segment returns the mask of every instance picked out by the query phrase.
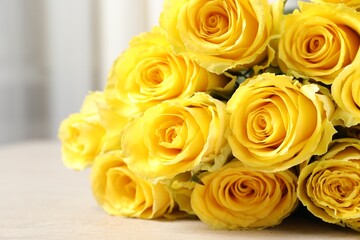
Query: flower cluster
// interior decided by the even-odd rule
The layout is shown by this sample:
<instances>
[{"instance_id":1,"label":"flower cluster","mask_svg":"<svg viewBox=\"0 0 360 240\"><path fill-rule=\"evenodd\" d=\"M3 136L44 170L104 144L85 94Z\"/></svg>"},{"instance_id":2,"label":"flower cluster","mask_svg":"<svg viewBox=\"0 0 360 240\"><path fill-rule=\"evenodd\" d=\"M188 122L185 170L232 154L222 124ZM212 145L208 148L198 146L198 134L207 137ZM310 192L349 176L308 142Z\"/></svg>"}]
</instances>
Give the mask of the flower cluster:
<instances>
[{"instance_id":1,"label":"flower cluster","mask_svg":"<svg viewBox=\"0 0 360 240\"><path fill-rule=\"evenodd\" d=\"M133 38L127 50L120 54L110 70L107 83L103 91L91 92L85 99L80 111L71 115L60 124L59 137L62 143L62 154L65 165L71 169L80 170L91 166L91 186L98 204L110 215L151 219L163 217L170 219L196 217L215 229L235 229L264 228L279 224L300 205L304 205L313 215L327 222L349 227L360 232L360 69L360 20L359 3L355 0L314 0L310 2L299 2L299 8L289 13L284 12L284 1L279 0L271 4L266 0L165 0L158 26Z\"/></svg>"}]
</instances>

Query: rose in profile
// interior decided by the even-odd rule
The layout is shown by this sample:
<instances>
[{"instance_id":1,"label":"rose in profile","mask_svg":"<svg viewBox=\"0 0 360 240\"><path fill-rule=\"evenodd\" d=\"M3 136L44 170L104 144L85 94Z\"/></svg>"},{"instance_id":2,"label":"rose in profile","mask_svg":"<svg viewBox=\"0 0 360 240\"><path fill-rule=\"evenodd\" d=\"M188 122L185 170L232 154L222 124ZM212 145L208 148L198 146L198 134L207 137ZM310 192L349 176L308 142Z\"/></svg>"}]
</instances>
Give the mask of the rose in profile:
<instances>
[{"instance_id":1,"label":"rose in profile","mask_svg":"<svg viewBox=\"0 0 360 240\"><path fill-rule=\"evenodd\" d=\"M312 2L323 3L328 3L343 4L349 7L354 8L358 10L360 9L360 1L356 0L312 0Z\"/></svg>"},{"instance_id":2,"label":"rose in profile","mask_svg":"<svg viewBox=\"0 0 360 240\"><path fill-rule=\"evenodd\" d=\"M226 164L220 169L211 173L206 173L200 176L203 185L197 184L195 187L191 196L191 206L198 217L212 228L217 229L233 229L262 228L269 227L280 224L284 218L288 216L293 211L297 205L296 186L297 188L297 177L289 170L274 173L255 171L245 166L236 159Z\"/></svg>"},{"instance_id":3,"label":"rose in profile","mask_svg":"<svg viewBox=\"0 0 360 240\"><path fill-rule=\"evenodd\" d=\"M190 178L192 178L191 171L179 174L173 178L166 181L166 183L180 211L179 213L183 212L184 213L188 214L188 216L193 216L195 215L192 209L191 204L191 195L194 187L196 183Z\"/></svg>"},{"instance_id":4,"label":"rose in profile","mask_svg":"<svg viewBox=\"0 0 360 240\"><path fill-rule=\"evenodd\" d=\"M274 56L273 49L269 47L269 42L272 35L272 21L270 7L267 0L230 0L218 1L196 0L166 0L164 3L164 8L160 18L160 26L164 28L168 35L168 39L174 48L175 52L187 54L189 56L209 71L219 74L229 70L235 70L247 68L262 64L266 67L270 63Z\"/></svg>"},{"instance_id":5,"label":"rose in profile","mask_svg":"<svg viewBox=\"0 0 360 240\"><path fill-rule=\"evenodd\" d=\"M348 67L340 74L336 77L331 87L331 91L333 98L337 105L337 109L333 119L340 120L339 124L344 124L347 128L355 125L360 124L360 80L360 73L359 68L360 58L354 62L355 64Z\"/></svg>"},{"instance_id":6,"label":"rose in profile","mask_svg":"<svg viewBox=\"0 0 360 240\"><path fill-rule=\"evenodd\" d=\"M300 10L296 10L291 14L284 16L283 31L279 40L278 55L278 62L282 72L296 77L305 78L310 78L330 85L336 77L343 71L346 66L352 64L359 51L360 43L360 14L355 10L339 4L313 3L299 2Z\"/></svg>"},{"instance_id":7,"label":"rose in profile","mask_svg":"<svg viewBox=\"0 0 360 240\"><path fill-rule=\"evenodd\" d=\"M299 198L312 214L326 222L337 224L343 226L347 225L359 231L360 225L360 139L344 138L335 140L330 144L329 151L319 159L306 166L300 173L298 185L298 194Z\"/></svg>"},{"instance_id":8,"label":"rose in profile","mask_svg":"<svg viewBox=\"0 0 360 240\"><path fill-rule=\"evenodd\" d=\"M100 155L95 159L91 173L91 183L94 196L100 206L109 214L117 216L133 217L137 218L150 219L164 217L172 212L174 205L174 203L169 192L163 184L159 183L154 184L140 178L130 171L125 163L124 163L122 154L118 151L112 151Z\"/></svg>"},{"instance_id":9,"label":"rose in profile","mask_svg":"<svg viewBox=\"0 0 360 240\"><path fill-rule=\"evenodd\" d=\"M96 156L101 152L103 142L106 131L101 122L97 106L97 102L104 102L104 95L100 92L95 92L88 95L85 99L82 107L79 113L72 114L67 118L63 120L59 128L58 135L61 142L61 148L63 163L69 168L76 170L81 170L91 165Z\"/></svg>"},{"instance_id":10,"label":"rose in profile","mask_svg":"<svg viewBox=\"0 0 360 240\"><path fill-rule=\"evenodd\" d=\"M335 131L334 127L329 120L334 108L333 104L328 96L321 94L317 85L313 84L301 85L288 76L265 73L249 79L240 85L227 103L227 109L230 115L230 123L227 137L234 156L248 166L257 170L275 171L284 170L309 160L311 156L325 153Z\"/></svg>"},{"instance_id":11,"label":"rose in profile","mask_svg":"<svg viewBox=\"0 0 360 240\"><path fill-rule=\"evenodd\" d=\"M193 97L186 99L169 100L147 109L142 116L130 123L124 130L122 140L122 147L125 156L124 160L130 169L138 175L148 179L156 180L172 178L177 175L189 171L197 171L201 169L208 170L221 167L230 154L230 149L224 136L228 123L228 118L226 112L226 105L222 102L213 98L209 95L205 93L196 93Z\"/></svg>"},{"instance_id":12,"label":"rose in profile","mask_svg":"<svg viewBox=\"0 0 360 240\"><path fill-rule=\"evenodd\" d=\"M119 56L114 63L110 71L107 83L105 87L105 95L108 103L112 108L117 110L121 116L131 116L135 113L140 112L165 100L188 98L198 91L205 91L212 88L223 87L227 82L227 78L223 76L219 76L208 72L186 56L181 54L177 55L174 54L171 46L166 38L166 33L159 28L155 28L150 32L146 32L135 37L130 41L128 49Z\"/></svg>"}]
</instances>

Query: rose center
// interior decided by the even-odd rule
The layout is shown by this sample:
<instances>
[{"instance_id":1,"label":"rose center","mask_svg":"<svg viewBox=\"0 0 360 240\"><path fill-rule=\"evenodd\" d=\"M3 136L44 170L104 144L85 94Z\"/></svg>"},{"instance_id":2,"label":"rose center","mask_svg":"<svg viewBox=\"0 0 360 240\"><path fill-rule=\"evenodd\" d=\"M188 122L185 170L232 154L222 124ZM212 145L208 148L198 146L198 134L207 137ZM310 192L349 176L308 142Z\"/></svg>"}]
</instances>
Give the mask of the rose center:
<instances>
[{"instance_id":1,"label":"rose center","mask_svg":"<svg viewBox=\"0 0 360 240\"><path fill-rule=\"evenodd\" d=\"M340 207L347 208L353 205L355 197L358 196L359 192L359 177L357 174L353 174L349 172L344 173L335 169L328 169L323 172L319 178L317 182L318 182L316 189L317 189L319 201L323 202L323 204L331 208L336 209Z\"/></svg>"},{"instance_id":2,"label":"rose center","mask_svg":"<svg viewBox=\"0 0 360 240\"><path fill-rule=\"evenodd\" d=\"M337 64L340 52L339 50L341 47L341 37L336 30L337 26L324 20L323 24L314 26L312 22L307 22L308 31L304 31L300 32L298 37L299 49L299 53L301 57L305 59L310 63L317 64L321 62L323 67L330 68L334 67Z\"/></svg>"},{"instance_id":3,"label":"rose center","mask_svg":"<svg viewBox=\"0 0 360 240\"><path fill-rule=\"evenodd\" d=\"M161 83L163 80L163 76L161 72L157 69L154 69L156 70L150 72L150 78L151 82L154 82L156 84Z\"/></svg>"},{"instance_id":4,"label":"rose center","mask_svg":"<svg viewBox=\"0 0 360 240\"><path fill-rule=\"evenodd\" d=\"M325 39L321 36L316 36L318 37L315 37L311 39L310 40L308 44L308 49L307 49L309 53L313 53L319 51L324 44L325 43Z\"/></svg>"},{"instance_id":5,"label":"rose center","mask_svg":"<svg viewBox=\"0 0 360 240\"><path fill-rule=\"evenodd\" d=\"M156 130L155 134L158 140L158 145L164 147L168 149L181 149L184 143L182 139L187 137L184 134L184 128L183 126L184 122L179 118L173 118L173 119L162 123L160 127Z\"/></svg>"},{"instance_id":6,"label":"rose center","mask_svg":"<svg viewBox=\"0 0 360 240\"><path fill-rule=\"evenodd\" d=\"M349 186L338 185L337 187L336 185L336 192L338 192L341 197L346 197L351 189L350 190Z\"/></svg>"},{"instance_id":7,"label":"rose center","mask_svg":"<svg viewBox=\"0 0 360 240\"><path fill-rule=\"evenodd\" d=\"M221 2L216 5L213 4L215 3L208 2L210 3L205 5L207 6L200 9L199 14L199 33L201 37L210 41L215 41L216 37L223 35L228 29L228 17L226 12L223 7Z\"/></svg>"},{"instance_id":8,"label":"rose center","mask_svg":"<svg viewBox=\"0 0 360 240\"><path fill-rule=\"evenodd\" d=\"M255 177L243 178L242 177L237 181L233 183L232 183L229 189L229 193L233 198L234 200L238 202L242 202L244 204L250 204L259 201L259 199L262 199L262 192L265 188L264 184L261 179L259 179Z\"/></svg>"},{"instance_id":9,"label":"rose center","mask_svg":"<svg viewBox=\"0 0 360 240\"><path fill-rule=\"evenodd\" d=\"M253 110L248 116L247 123L247 131L248 139L254 143L260 144L264 147L275 148L279 146L283 140L286 134L283 119L280 108L281 102L276 96L271 96L263 101L258 103Z\"/></svg>"},{"instance_id":10,"label":"rose center","mask_svg":"<svg viewBox=\"0 0 360 240\"><path fill-rule=\"evenodd\" d=\"M111 168L107 173L108 183L107 187L109 192L108 196L113 196L113 204L117 205L118 204L124 204L131 203L136 196L136 183L129 177L125 171L126 171L126 169L116 168Z\"/></svg>"},{"instance_id":11,"label":"rose center","mask_svg":"<svg viewBox=\"0 0 360 240\"><path fill-rule=\"evenodd\" d=\"M255 118L254 124L254 128L257 133L259 134L263 134L265 137L269 135L269 133L270 132L266 131L268 126L269 126L268 121L269 123L269 116L267 115L257 115Z\"/></svg>"},{"instance_id":12,"label":"rose center","mask_svg":"<svg viewBox=\"0 0 360 240\"><path fill-rule=\"evenodd\" d=\"M161 63L159 63L152 65L148 66L148 69L142 73L145 75L141 78L145 80L144 81L145 86L152 88L156 87L163 82L165 77L163 72L162 69L166 66L162 66Z\"/></svg>"},{"instance_id":13,"label":"rose center","mask_svg":"<svg viewBox=\"0 0 360 240\"><path fill-rule=\"evenodd\" d=\"M174 126L173 127L166 129L165 134L164 134L162 139L160 139L164 142L172 143L176 138L178 135L179 128Z\"/></svg>"}]
</instances>

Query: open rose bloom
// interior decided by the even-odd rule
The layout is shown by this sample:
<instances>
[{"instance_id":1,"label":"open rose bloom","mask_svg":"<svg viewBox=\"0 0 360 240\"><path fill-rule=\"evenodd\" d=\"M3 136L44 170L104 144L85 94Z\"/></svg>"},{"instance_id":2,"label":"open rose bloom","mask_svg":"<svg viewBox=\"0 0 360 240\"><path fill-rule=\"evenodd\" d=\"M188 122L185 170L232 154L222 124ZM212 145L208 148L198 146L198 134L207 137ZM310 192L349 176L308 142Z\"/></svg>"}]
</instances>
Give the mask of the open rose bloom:
<instances>
[{"instance_id":1,"label":"open rose bloom","mask_svg":"<svg viewBox=\"0 0 360 240\"><path fill-rule=\"evenodd\" d=\"M200 219L215 229L231 229L262 228L279 224L282 220L290 214L296 206L297 202L296 190L297 182L297 178L290 170L280 171L275 173L256 171L244 166L239 160L235 159L219 170L214 172L205 174L202 178L203 185L197 184L191 196L191 204L195 212Z\"/></svg>"},{"instance_id":2,"label":"open rose bloom","mask_svg":"<svg viewBox=\"0 0 360 240\"><path fill-rule=\"evenodd\" d=\"M91 166L91 187L97 203L110 215L147 219L196 217L214 229L260 229L280 224L301 205L320 220L360 231L360 23L359 0L316 0L298 3L299 9L284 13L284 1L278 0L271 4L266 0L164 0L163 10L159 18L159 25L132 38L127 49L116 58L110 70L104 91L91 92L85 99L81 111L69 115L60 125L59 131L64 165L77 171Z\"/></svg>"},{"instance_id":3,"label":"open rose bloom","mask_svg":"<svg viewBox=\"0 0 360 240\"><path fill-rule=\"evenodd\" d=\"M307 166L301 171L299 179L299 198L309 210L316 216L327 222L333 223L345 226L346 225L358 230L360 229L360 140L351 138L342 138L333 141L330 145L329 151L320 158Z\"/></svg>"}]
</instances>

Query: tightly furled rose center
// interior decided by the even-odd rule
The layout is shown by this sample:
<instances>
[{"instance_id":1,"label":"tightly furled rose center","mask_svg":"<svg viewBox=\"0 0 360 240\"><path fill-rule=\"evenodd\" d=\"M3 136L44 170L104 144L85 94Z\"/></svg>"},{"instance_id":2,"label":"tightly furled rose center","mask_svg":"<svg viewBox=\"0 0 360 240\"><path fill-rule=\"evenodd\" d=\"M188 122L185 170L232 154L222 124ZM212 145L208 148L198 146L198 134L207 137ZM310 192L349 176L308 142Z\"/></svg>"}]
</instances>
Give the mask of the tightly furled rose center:
<instances>
[{"instance_id":1,"label":"tightly furled rose center","mask_svg":"<svg viewBox=\"0 0 360 240\"><path fill-rule=\"evenodd\" d=\"M163 83L170 71L171 71L169 67L166 63L166 59L158 59L157 62L154 58L154 60L148 63L144 63L144 65L140 65L139 72L138 71L139 76L135 78L138 83L139 86L144 86L144 92L149 94L157 88L160 88L161 84Z\"/></svg>"},{"instance_id":2,"label":"tightly furled rose center","mask_svg":"<svg viewBox=\"0 0 360 240\"><path fill-rule=\"evenodd\" d=\"M345 167L340 169L334 168L328 168L322 172L317 172L312 178L311 183L314 190L314 197L319 201L324 201L326 198L326 204L328 208L339 211L339 217L341 214L341 207L346 208L350 208L360 204L359 199L354 202L354 200L360 193L360 178L358 174L350 168Z\"/></svg>"},{"instance_id":3,"label":"tightly furled rose center","mask_svg":"<svg viewBox=\"0 0 360 240\"><path fill-rule=\"evenodd\" d=\"M155 165L177 163L180 159L175 157L189 146L193 149L187 150L189 154L188 156L189 162L197 157L197 155L201 150L206 141L206 137L201 134L196 134L201 131L196 119L187 111L179 106L173 106L172 110L170 105L168 110L166 108L166 112L159 113L159 117L155 117L151 123L144 123L149 126L145 130L144 140L143 140L146 147L149 151L152 164ZM192 106L195 108L191 111L197 114L196 115L202 119L204 126L204 132L208 131L207 127L211 120L202 109ZM194 143L190 142L194 140Z\"/></svg>"},{"instance_id":4,"label":"tightly furled rose center","mask_svg":"<svg viewBox=\"0 0 360 240\"><path fill-rule=\"evenodd\" d=\"M193 12L194 15L189 17L195 17L195 21L194 25L191 25L190 28L195 36L203 41L208 44L221 44L225 40L224 36L231 27L230 25L229 18L231 18L231 13L224 2L216 1L208 1L202 6L196 5ZM196 16L196 11L199 16Z\"/></svg>"},{"instance_id":5,"label":"tightly furled rose center","mask_svg":"<svg viewBox=\"0 0 360 240\"><path fill-rule=\"evenodd\" d=\"M249 108L247 121L246 128L248 129L247 136L249 140L254 143L260 143L268 147L275 148L279 147L279 146L286 136L286 132L289 126L285 118L285 123L282 116L281 111L287 110L285 104L279 97L273 96L270 92L268 96L263 96L264 98L254 102Z\"/></svg>"},{"instance_id":6,"label":"tightly furled rose center","mask_svg":"<svg viewBox=\"0 0 360 240\"><path fill-rule=\"evenodd\" d=\"M222 4L218 2L218 5L210 6L210 8L205 7L213 3L207 2L199 11L199 15L197 21L200 26L198 30L194 29L199 37L205 37L204 41L205 40L214 44L218 44L220 41L215 38L206 38L206 36L220 36L224 34L228 30L229 26L229 22L228 13L223 7L223 2Z\"/></svg>"},{"instance_id":7,"label":"tightly furled rose center","mask_svg":"<svg viewBox=\"0 0 360 240\"><path fill-rule=\"evenodd\" d=\"M311 64L317 64L323 60L324 67L330 68L335 66L337 62L336 60L339 56L339 49L340 45L339 38L342 36L337 36L337 32L333 28L336 26L332 26L331 22L327 23L323 23L325 26L314 25L313 23L309 22L307 27L312 29L309 32L299 31L296 36L297 36L297 41L296 41L298 49L299 57L302 58L298 60L306 60ZM345 64L347 64L351 61L347 60L346 59ZM299 43L303 40L303 44Z\"/></svg>"},{"instance_id":8,"label":"tightly furled rose center","mask_svg":"<svg viewBox=\"0 0 360 240\"><path fill-rule=\"evenodd\" d=\"M155 120L151 128L156 130L150 134L149 142L146 144L149 149L154 149L154 151L158 152L162 151L164 157L166 152L167 156L166 159L171 159L175 155L179 154L186 142L188 129L187 128L188 123L182 117L176 116L176 111L173 115L164 116ZM159 151L156 149L161 148Z\"/></svg>"}]
</instances>

